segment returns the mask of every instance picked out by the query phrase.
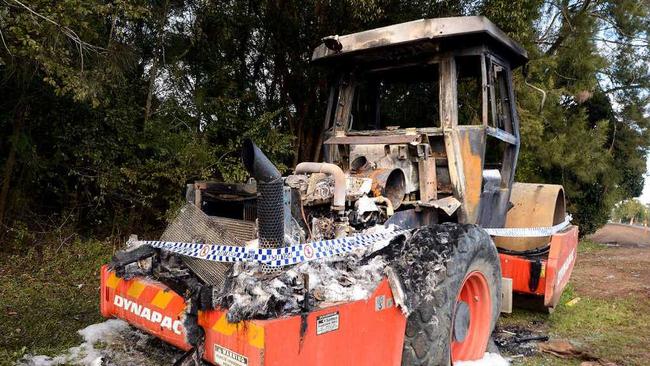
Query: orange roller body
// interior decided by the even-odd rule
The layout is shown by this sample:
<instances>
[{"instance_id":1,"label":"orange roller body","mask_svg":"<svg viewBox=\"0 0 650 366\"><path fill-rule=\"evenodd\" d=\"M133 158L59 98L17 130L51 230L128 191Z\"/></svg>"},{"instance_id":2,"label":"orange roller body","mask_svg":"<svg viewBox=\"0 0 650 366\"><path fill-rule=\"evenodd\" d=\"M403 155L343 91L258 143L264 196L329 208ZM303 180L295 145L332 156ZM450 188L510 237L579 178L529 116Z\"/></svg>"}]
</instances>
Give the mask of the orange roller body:
<instances>
[{"instance_id":1,"label":"orange roller body","mask_svg":"<svg viewBox=\"0 0 650 366\"><path fill-rule=\"evenodd\" d=\"M232 323L227 322L227 310L216 310L199 312L198 322L205 332L204 360L216 365L229 366L350 365L400 365L406 322L406 318L395 304L388 281L383 279L368 299L364 300L334 304L328 307L311 311L303 316L291 316L268 320L255 320ZM182 297L160 282L138 277L128 281L116 277L105 265L101 272L101 311L104 316L119 318L183 350L188 350L191 346L186 342L182 322L184 310L186 305ZM152 319L153 312L159 314Z\"/></svg>"},{"instance_id":2,"label":"orange roller body","mask_svg":"<svg viewBox=\"0 0 650 366\"><path fill-rule=\"evenodd\" d=\"M568 282L576 260L578 240L578 227L572 226L550 237L550 246L548 256L540 258L539 261L521 256L500 253L501 268L503 277L512 279L512 289L514 293L533 295L539 296L543 301L545 307L552 308L558 303L561 295ZM541 266L537 272L531 269L535 265ZM532 278L538 273L537 279Z\"/></svg>"}]
</instances>

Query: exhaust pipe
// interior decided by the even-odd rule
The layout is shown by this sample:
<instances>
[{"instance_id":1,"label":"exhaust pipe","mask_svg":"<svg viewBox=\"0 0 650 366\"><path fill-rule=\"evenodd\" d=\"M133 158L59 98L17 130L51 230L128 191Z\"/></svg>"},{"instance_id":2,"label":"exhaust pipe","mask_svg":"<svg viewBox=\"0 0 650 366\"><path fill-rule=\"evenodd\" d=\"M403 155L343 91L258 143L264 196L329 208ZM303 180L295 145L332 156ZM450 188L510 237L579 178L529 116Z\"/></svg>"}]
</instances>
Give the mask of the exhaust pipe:
<instances>
[{"instance_id":1,"label":"exhaust pipe","mask_svg":"<svg viewBox=\"0 0 650 366\"><path fill-rule=\"evenodd\" d=\"M249 173L257 182L257 189L258 193L257 204L257 213L259 238L260 248L275 248L284 246L284 209L283 190L284 186L280 172L259 148L249 139L245 139L242 152L242 158L244 166Z\"/></svg>"},{"instance_id":2,"label":"exhaust pipe","mask_svg":"<svg viewBox=\"0 0 650 366\"><path fill-rule=\"evenodd\" d=\"M324 163L304 162L297 165L295 169L295 174L310 173L324 173L333 176L335 185L334 186L334 196L332 209L337 212L343 212L345 208L346 188L346 178L342 169L337 165L329 163Z\"/></svg>"}]
</instances>

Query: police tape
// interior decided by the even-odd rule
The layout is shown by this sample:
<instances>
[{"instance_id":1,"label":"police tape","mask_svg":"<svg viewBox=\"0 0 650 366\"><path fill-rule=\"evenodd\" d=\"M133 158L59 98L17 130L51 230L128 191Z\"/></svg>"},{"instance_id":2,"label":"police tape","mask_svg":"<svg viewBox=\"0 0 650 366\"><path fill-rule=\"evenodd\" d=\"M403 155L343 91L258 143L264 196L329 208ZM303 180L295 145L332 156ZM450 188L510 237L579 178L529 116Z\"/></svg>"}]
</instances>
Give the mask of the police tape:
<instances>
[{"instance_id":1,"label":"police tape","mask_svg":"<svg viewBox=\"0 0 650 366\"><path fill-rule=\"evenodd\" d=\"M327 257L332 257L351 252L356 249L367 247L383 240L389 240L409 230L397 230L378 233L360 234L348 237L319 241L279 248L250 248L235 246L180 242L156 241L136 241L134 245L149 245L156 248L182 255L210 261L230 263L239 262L251 262L276 267L296 264Z\"/></svg>"},{"instance_id":2,"label":"police tape","mask_svg":"<svg viewBox=\"0 0 650 366\"><path fill-rule=\"evenodd\" d=\"M551 227L519 228L483 228L490 236L504 237L542 237L551 236L561 231L571 224L572 215L567 215L562 223L560 223Z\"/></svg>"},{"instance_id":3,"label":"police tape","mask_svg":"<svg viewBox=\"0 0 650 366\"><path fill-rule=\"evenodd\" d=\"M136 241L135 245L148 245L163 250L186 256L217 262L233 263L238 262L252 262L273 267L278 267L296 264L327 257L332 257L351 252L354 250L372 245L381 240L389 240L410 230L397 230L378 233L360 234L348 237L312 242L279 248L250 248L235 246L195 243L159 241ZM551 236L567 227L572 219L569 214L563 223L550 227L524 228L483 228L489 235L501 237L540 237Z\"/></svg>"}]
</instances>

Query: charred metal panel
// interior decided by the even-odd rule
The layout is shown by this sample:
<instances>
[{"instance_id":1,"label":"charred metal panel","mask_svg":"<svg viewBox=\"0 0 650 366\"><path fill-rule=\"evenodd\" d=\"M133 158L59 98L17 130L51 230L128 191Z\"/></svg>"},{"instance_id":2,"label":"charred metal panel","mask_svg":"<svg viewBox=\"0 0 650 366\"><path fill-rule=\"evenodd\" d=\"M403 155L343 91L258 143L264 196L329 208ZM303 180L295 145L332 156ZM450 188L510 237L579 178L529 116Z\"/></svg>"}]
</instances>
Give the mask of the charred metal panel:
<instances>
[{"instance_id":1,"label":"charred metal panel","mask_svg":"<svg viewBox=\"0 0 650 366\"><path fill-rule=\"evenodd\" d=\"M421 135L411 134L403 134L399 135L357 136L353 135L343 136L334 136L325 141L324 144L339 144L346 145L369 144L415 144L421 142Z\"/></svg>"},{"instance_id":2,"label":"charred metal panel","mask_svg":"<svg viewBox=\"0 0 650 366\"><path fill-rule=\"evenodd\" d=\"M513 207L508 211L506 219L505 227L511 228L526 227L548 227L559 224L565 219L566 211L566 207L564 193L562 186L558 185L526 183L514 183L512 189L511 200ZM550 242L551 237L510 238L502 237L497 237L494 242L498 247L515 251L521 251L530 250L542 247L546 245Z\"/></svg>"},{"instance_id":3,"label":"charred metal panel","mask_svg":"<svg viewBox=\"0 0 650 366\"><path fill-rule=\"evenodd\" d=\"M229 231L192 204L187 204L180 210L178 214L166 229L159 240L166 241L177 241L205 243L238 246L244 246L243 241L235 236ZM206 283L218 287L222 285L231 264L207 261L202 259L182 256L183 262L202 280Z\"/></svg>"},{"instance_id":4,"label":"charred metal panel","mask_svg":"<svg viewBox=\"0 0 650 366\"><path fill-rule=\"evenodd\" d=\"M440 79L439 83L440 89L439 95L440 99L440 121L444 131L454 128L458 125L457 87L456 74L457 73L455 59L450 56L440 62ZM449 150L447 146L447 154L449 154ZM446 135L444 140L447 141Z\"/></svg>"},{"instance_id":5,"label":"charred metal panel","mask_svg":"<svg viewBox=\"0 0 650 366\"><path fill-rule=\"evenodd\" d=\"M445 131L445 140L447 151L450 177L453 188L454 194L462 204L459 217L459 222L464 223L478 223L480 205L482 184L482 173L484 158L484 152L486 140L486 130L482 127L468 127L459 127Z\"/></svg>"},{"instance_id":6,"label":"charred metal panel","mask_svg":"<svg viewBox=\"0 0 650 366\"><path fill-rule=\"evenodd\" d=\"M339 50L329 48L323 43L313 51L312 61L329 59L342 56L366 53L380 50L383 54L389 49L395 51L412 48L416 44L420 49L418 53L423 53L422 47L435 46L434 42L448 40L455 43L474 38L480 38L480 42L497 44L514 60L518 63L524 63L527 59L527 52L486 18L481 16L471 16L467 17L455 17L418 20L389 26L337 37L335 36L340 44Z\"/></svg>"},{"instance_id":7,"label":"charred metal panel","mask_svg":"<svg viewBox=\"0 0 650 366\"><path fill-rule=\"evenodd\" d=\"M419 177L420 199L423 202L429 202L437 199L437 187L436 164L435 157L432 156L430 149L430 145L426 144L420 144L418 147L418 173Z\"/></svg>"},{"instance_id":8,"label":"charred metal panel","mask_svg":"<svg viewBox=\"0 0 650 366\"><path fill-rule=\"evenodd\" d=\"M400 169L404 173L405 179L405 193L410 193L418 190L418 173L417 164L412 161L408 156L404 158L400 156L400 147L408 149L408 145L388 145L352 145L350 148L350 160L351 162L360 157L365 157L368 162L376 169Z\"/></svg>"},{"instance_id":9,"label":"charred metal panel","mask_svg":"<svg viewBox=\"0 0 650 366\"><path fill-rule=\"evenodd\" d=\"M257 227L255 221L250 221L219 217L214 216L209 218L219 225L220 225L235 237L243 241L247 241L255 239L257 236Z\"/></svg>"},{"instance_id":10,"label":"charred metal panel","mask_svg":"<svg viewBox=\"0 0 650 366\"><path fill-rule=\"evenodd\" d=\"M512 120L512 132L515 138L515 143L508 146L504 159L503 178L502 187L512 188L514 183L514 179L520 146L520 135L518 114L516 108L516 103L513 85L512 84L512 70L506 69L507 74L508 92L510 101L510 105Z\"/></svg>"},{"instance_id":11,"label":"charred metal panel","mask_svg":"<svg viewBox=\"0 0 650 366\"><path fill-rule=\"evenodd\" d=\"M487 129L488 134L500 140L510 144L516 144L517 142L517 137L503 130L488 126Z\"/></svg>"},{"instance_id":12,"label":"charred metal panel","mask_svg":"<svg viewBox=\"0 0 650 366\"><path fill-rule=\"evenodd\" d=\"M500 228L505 226L506 214L511 205L509 198L510 198L510 189L499 188L498 186L485 189L485 187L481 195L480 212L478 224L483 227L492 228Z\"/></svg>"},{"instance_id":13,"label":"charred metal panel","mask_svg":"<svg viewBox=\"0 0 650 366\"><path fill-rule=\"evenodd\" d=\"M478 219L482 184L482 175L486 138L486 129L482 126L458 126L456 67L454 58L450 56L440 63L440 117L444 131L444 136L449 175L454 195L462 204L457 220L462 223L477 223Z\"/></svg>"},{"instance_id":14,"label":"charred metal panel","mask_svg":"<svg viewBox=\"0 0 650 366\"><path fill-rule=\"evenodd\" d=\"M434 209L425 209L419 212L414 209L405 210L396 212L391 218L386 221L385 225L396 225L403 229L416 228L439 223L437 213Z\"/></svg>"}]
</instances>

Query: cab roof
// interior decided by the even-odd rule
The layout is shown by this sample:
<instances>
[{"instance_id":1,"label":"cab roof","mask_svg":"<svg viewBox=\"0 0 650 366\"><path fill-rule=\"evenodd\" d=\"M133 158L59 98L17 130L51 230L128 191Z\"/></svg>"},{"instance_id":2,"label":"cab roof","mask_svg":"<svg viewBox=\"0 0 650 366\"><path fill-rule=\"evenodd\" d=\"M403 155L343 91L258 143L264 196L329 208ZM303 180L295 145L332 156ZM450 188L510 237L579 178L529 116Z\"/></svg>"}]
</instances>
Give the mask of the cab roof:
<instances>
[{"instance_id":1,"label":"cab roof","mask_svg":"<svg viewBox=\"0 0 650 366\"><path fill-rule=\"evenodd\" d=\"M485 46L502 58L509 62L513 69L526 63L528 59L527 51L510 38L485 16L466 16L417 20L346 35L325 37L331 39L338 39L340 50L330 49L323 43L314 50L312 57L312 61L320 63L372 62L395 56L412 56L442 52L459 52L465 49Z\"/></svg>"}]
</instances>

